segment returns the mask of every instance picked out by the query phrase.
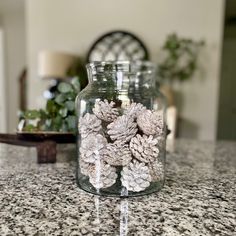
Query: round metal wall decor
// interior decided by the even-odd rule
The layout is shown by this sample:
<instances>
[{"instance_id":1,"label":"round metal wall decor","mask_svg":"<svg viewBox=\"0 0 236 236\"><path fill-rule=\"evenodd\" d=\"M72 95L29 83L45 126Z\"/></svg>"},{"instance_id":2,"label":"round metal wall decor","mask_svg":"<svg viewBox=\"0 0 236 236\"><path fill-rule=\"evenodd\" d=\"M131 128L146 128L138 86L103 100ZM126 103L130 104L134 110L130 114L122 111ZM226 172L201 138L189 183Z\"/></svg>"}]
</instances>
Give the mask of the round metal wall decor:
<instances>
[{"instance_id":1,"label":"round metal wall decor","mask_svg":"<svg viewBox=\"0 0 236 236\"><path fill-rule=\"evenodd\" d=\"M148 51L146 47L142 41L135 35L125 31L113 31L99 37L93 44L90 49L87 56L87 62L98 61L118 61L127 60L131 61L136 60L148 60L149 58Z\"/></svg>"}]
</instances>

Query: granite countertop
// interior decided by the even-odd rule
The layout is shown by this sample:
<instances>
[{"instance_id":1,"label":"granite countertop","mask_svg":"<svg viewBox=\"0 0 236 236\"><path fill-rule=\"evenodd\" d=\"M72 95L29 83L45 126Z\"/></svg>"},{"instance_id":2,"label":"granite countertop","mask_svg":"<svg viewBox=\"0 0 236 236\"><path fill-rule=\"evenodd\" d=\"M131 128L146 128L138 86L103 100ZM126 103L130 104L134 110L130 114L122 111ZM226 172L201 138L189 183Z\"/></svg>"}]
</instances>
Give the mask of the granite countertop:
<instances>
[{"instance_id":1,"label":"granite countertop","mask_svg":"<svg viewBox=\"0 0 236 236\"><path fill-rule=\"evenodd\" d=\"M0 144L0 235L97 235L133 235L137 236L154 235L192 235L196 236L215 235L236 235L236 142L201 142L188 140L177 140L175 153L167 155L167 170L165 186L161 192L147 196L125 199L100 197L91 195L81 190L76 186L75 177L75 155L73 146L60 146L60 153L57 164L46 164L40 165L36 164L36 150L32 148L18 147L4 144Z\"/></svg>"}]
</instances>

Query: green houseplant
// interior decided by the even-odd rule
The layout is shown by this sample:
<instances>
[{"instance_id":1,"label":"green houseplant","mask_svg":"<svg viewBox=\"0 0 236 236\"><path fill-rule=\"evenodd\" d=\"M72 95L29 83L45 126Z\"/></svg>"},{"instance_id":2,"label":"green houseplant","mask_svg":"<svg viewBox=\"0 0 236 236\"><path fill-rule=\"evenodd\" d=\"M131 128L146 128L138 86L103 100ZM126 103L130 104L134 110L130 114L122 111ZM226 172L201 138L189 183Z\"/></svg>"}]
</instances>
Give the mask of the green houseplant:
<instances>
[{"instance_id":1,"label":"green houseplant","mask_svg":"<svg viewBox=\"0 0 236 236\"><path fill-rule=\"evenodd\" d=\"M76 124L75 103L75 99L77 95L80 90L80 81L78 77L74 77L70 82L62 82L58 85L57 90L54 97L50 99L48 99L46 105L45 109L35 110L26 110L20 114L20 121L18 126L18 130L22 131L31 132L36 132L40 131L49 132L71 132L76 133Z\"/></svg>"},{"instance_id":2,"label":"green houseplant","mask_svg":"<svg viewBox=\"0 0 236 236\"><path fill-rule=\"evenodd\" d=\"M172 105L174 103L173 94L171 95L173 89L173 85L176 81L181 82L187 81L191 79L198 68L198 63L200 51L205 44L203 40L198 41L188 38L180 37L174 33L169 35L168 35L161 49L164 55L164 56L158 66L159 70L158 71L158 75L160 79L161 87L162 92L166 95L169 101L169 105Z\"/></svg>"}]
</instances>

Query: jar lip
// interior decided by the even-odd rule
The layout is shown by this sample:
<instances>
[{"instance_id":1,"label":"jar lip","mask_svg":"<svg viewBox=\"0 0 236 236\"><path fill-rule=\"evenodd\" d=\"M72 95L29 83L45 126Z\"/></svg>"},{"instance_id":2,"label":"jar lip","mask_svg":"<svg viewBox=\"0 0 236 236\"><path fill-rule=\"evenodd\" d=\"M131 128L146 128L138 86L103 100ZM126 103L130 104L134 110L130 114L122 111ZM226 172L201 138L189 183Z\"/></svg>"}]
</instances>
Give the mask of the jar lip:
<instances>
[{"instance_id":1,"label":"jar lip","mask_svg":"<svg viewBox=\"0 0 236 236\"><path fill-rule=\"evenodd\" d=\"M115 72L121 72L132 75L145 74L151 74L156 72L156 68L155 64L149 61L145 60L145 61L138 60L136 61L94 61L87 64L86 65L87 70L90 70L94 75L99 73L108 72L110 73ZM138 67L140 67L143 66L143 69L139 71ZM145 66L146 69L144 69ZM111 66L110 68L108 67Z\"/></svg>"},{"instance_id":2,"label":"jar lip","mask_svg":"<svg viewBox=\"0 0 236 236\"><path fill-rule=\"evenodd\" d=\"M126 68L131 65L130 61L94 61L92 62L91 62L87 64L86 63L86 68L89 69L94 69L100 66L101 67L110 66L108 65L113 66L124 66L122 67L127 66L124 68ZM116 68L116 69L120 69L118 68L120 67Z\"/></svg>"}]
</instances>

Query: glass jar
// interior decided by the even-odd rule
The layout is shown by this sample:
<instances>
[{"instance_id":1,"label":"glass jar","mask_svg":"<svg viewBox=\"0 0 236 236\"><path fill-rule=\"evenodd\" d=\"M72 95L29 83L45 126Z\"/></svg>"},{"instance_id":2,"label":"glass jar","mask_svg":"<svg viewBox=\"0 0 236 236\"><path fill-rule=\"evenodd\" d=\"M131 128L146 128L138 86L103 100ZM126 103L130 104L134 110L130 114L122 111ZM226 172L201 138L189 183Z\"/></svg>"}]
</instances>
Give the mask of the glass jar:
<instances>
[{"instance_id":1,"label":"glass jar","mask_svg":"<svg viewBox=\"0 0 236 236\"><path fill-rule=\"evenodd\" d=\"M156 89L154 75L155 71L149 66L145 69L137 64L125 61L118 61L116 62L94 62L87 65L87 70L89 81L88 86L80 92L76 100L78 120L78 155L77 182L79 187L88 192L99 195L128 197L129 196L138 196L154 192L160 190L164 184L165 168L166 112L165 100L161 93Z\"/></svg>"}]
</instances>

